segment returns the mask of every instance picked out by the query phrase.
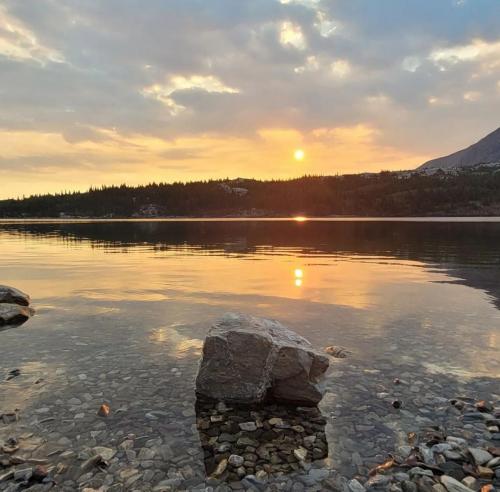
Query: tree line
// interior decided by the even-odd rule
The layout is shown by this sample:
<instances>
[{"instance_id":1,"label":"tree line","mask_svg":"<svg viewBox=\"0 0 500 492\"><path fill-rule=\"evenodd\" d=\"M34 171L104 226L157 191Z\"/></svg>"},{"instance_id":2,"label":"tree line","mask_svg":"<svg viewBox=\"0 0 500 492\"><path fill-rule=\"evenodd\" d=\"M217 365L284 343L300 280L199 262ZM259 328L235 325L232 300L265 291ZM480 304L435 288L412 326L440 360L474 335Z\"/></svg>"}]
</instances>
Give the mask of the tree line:
<instances>
[{"instance_id":1,"label":"tree line","mask_svg":"<svg viewBox=\"0 0 500 492\"><path fill-rule=\"evenodd\" d=\"M124 185L92 188L85 192L68 192L57 194L37 195L26 198L0 201L0 218L45 217L101 217L108 218L131 217L181 217L197 216L204 217L227 216L293 216L297 215L318 216L347 215L370 216L486 215L500 215L500 168L483 167L452 173L438 172L432 175L416 172L383 172L375 174L366 174L335 176L305 176L297 179L261 181L250 179L201 181L197 182L155 183L135 187Z\"/></svg>"}]
</instances>

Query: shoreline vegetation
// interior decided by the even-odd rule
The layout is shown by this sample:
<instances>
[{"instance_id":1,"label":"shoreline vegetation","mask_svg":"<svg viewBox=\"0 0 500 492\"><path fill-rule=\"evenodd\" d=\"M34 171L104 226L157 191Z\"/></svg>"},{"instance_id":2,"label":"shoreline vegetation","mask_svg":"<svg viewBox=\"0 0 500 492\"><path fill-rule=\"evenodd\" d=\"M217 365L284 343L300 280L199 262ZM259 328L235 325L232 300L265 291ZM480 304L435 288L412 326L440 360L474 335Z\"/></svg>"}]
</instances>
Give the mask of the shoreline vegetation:
<instances>
[{"instance_id":1,"label":"shoreline vegetation","mask_svg":"<svg viewBox=\"0 0 500 492\"><path fill-rule=\"evenodd\" d=\"M230 218L269 219L312 217L320 218L419 217L489 217L500 216L500 166L485 166L447 171L410 171L371 173L335 176L305 176L298 179L262 181L252 179L216 180L182 183L156 183L135 187L127 185L93 188L85 192L66 192L59 194L36 195L25 198L0 200L0 219L155 219Z\"/></svg>"}]
</instances>

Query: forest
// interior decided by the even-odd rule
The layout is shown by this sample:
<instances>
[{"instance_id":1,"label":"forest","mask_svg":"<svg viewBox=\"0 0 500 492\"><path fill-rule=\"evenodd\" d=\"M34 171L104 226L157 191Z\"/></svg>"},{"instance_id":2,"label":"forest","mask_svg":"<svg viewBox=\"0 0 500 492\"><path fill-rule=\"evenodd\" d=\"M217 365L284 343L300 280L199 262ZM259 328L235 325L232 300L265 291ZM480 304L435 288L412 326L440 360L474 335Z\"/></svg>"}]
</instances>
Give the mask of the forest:
<instances>
[{"instance_id":1,"label":"forest","mask_svg":"<svg viewBox=\"0 0 500 492\"><path fill-rule=\"evenodd\" d=\"M439 171L431 175L420 172L383 172L372 174L329 176L305 176L297 179L264 181L251 179L215 180L180 183L154 183L135 187L124 185L93 188L85 192L68 192L57 194L38 195L25 198L0 201L0 218L60 218L191 217L238 217L321 216L487 216L500 215L500 168L484 166L448 173Z\"/></svg>"}]
</instances>

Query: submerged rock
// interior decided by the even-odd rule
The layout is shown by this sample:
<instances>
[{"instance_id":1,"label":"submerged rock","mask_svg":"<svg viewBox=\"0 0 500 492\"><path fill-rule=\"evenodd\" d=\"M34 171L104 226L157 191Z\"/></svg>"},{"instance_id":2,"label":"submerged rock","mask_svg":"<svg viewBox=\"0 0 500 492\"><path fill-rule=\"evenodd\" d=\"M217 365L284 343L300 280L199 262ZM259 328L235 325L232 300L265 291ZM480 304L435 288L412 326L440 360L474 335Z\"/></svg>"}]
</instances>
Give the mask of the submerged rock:
<instances>
[{"instance_id":1,"label":"submerged rock","mask_svg":"<svg viewBox=\"0 0 500 492\"><path fill-rule=\"evenodd\" d=\"M29 307L21 305L15 304L4 304L0 303L0 326L7 325L21 324L28 320L34 313L33 309Z\"/></svg>"},{"instance_id":2,"label":"submerged rock","mask_svg":"<svg viewBox=\"0 0 500 492\"><path fill-rule=\"evenodd\" d=\"M305 405L316 405L321 400L323 393L317 384L329 365L328 358L313 349L308 341L276 321L239 314L228 313L213 325L206 338L203 349L203 355L196 382L196 390L199 395L213 399L247 404L263 402L267 397L281 402Z\"/></svg>"},{"instance_id":3,"label":"submerged rock","mask_svg":"<svg viewBox=\"0 0 500 492\"><path fill-rule=\"evenodd\" d=\"M30 303L30 297L26 294L15 288L3 285L0 285L0 303L17 304L23 306L28 306Z\"/></svg>"}]
</instances>

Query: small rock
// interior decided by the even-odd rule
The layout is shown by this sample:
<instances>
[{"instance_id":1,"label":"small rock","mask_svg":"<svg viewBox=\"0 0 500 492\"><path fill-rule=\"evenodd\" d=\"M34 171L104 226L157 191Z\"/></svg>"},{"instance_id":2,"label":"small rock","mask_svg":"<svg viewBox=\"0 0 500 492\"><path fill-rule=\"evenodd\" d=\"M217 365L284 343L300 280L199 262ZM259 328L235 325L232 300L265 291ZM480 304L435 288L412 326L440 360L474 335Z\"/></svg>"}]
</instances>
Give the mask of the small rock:
<instances>
[{"instance_id":1,"label":"small rock","mask_svg":"<svg viewBox=\"0 0 500 492\"><path fill-rule=\"evenodd\" d=\"M30 480L33 474L33 471L31 467L30 468L20 469L16 469L14 472L14 480L26 482Z\"/></svg>"},{"instance_id":2,"label":"small rock","mask_svg":"<svg viewBox=\"0 0 500 492\"><path fill-rule=\"evenodd\" d=\"M32 472L32 477L37 481L41 481L45 479L48 475L48 471L46 467L42 465L36 465Z\"/></svg>"},{"instance_id":3,"label":"small rock","mask_svg":"<svg viewBox=\"0 0 500 492\"><path fill-rule=\"evenodd\" d=\"M100 447L95 447L93 448L93 452L97 455L101 456L103 460L108 461L112 459L115 455L117 451L110 448L104 447L98 446Z\"/></svg>"},{"instance_id":4,"label":"small rock","mask_svg":"<svg viewBox=\"0 0 500 492\"><path fill-rule=\"evenodd\" d=\"M468 487L470 489L476 491L478 490L479 486L478 482L476 478L471 476L466 476L462 481L462 483Z\"/></svg>"},{"instance_id":5,"label":"small rock","mask_svg":"<svg viewBox=\"0 0 500 492\"><path fill-rule=\"evenodd\" d=\"M95 455L97 456L93 456L87 460L83 463L82 464L80 468L84 473L88 472L94 468L96 467L107 466L100 455Z\"/></svg>"},{"instance_id":6,"label":"small rock","mask_svg":"<svg viewBox=\"0 0 500 492\"><path fill-rule=\"evenodd\" d=\"M468 448L469 453L471 454L474 459L475 463L478 465L482 465L486 463L492 459L493 457L489 452L483 449L479 448Z\"/></svg>"},{"instance_id":7,"label":"small rock","mask_svg":"<svg viewBox=\"0 0 500 492\"><path fill-rule=\"evenodd\" d=\"M353 480L348 481L347 486L350 492L365 492L366 490L364 486L357 480L355 479L351 479Z\"/></svg>"},{"instance_id":8,"label":"small rock","mask_svg":"<svg viewBox=\"0 0 500 492\"><path fill-rule=\"evenodd\" d=\"M15 304L23 306L28 306L30 303L30 297L26 294L19 290L15 288L3 285L0 285L0 303Z\"/></svg>"},{"instance_id":9,"label":"small rock","mask_svg":"<svg viewBox=\"0 0 500 492\"><path fill-rule=\"evenodd\" d=\"M232 466L236 468L237 468L243 465L244 461L245 461L243 457L235 454L232 454L228 459L228 463Z\"/></svg>"},{"instance_id":10,"label":"small rock","mask_svg":"<svg viewBox=\"0 0 500 492\"><path fill-rule=\"evenodd\" d=\"M470 489L468 487L457 480L451 477L446 475L442 475L440 479L442 484L445 486L448 491L449 492L470 492Z\"/></svg>"},{"instance_id":11,"label":"small rock","mask_svg":"<svg viewBox=\"0 0 500 492\"><path fill-rule=\"evenodd\" d=\"M305 448L301 447L294 449L293 453L296 458L300 461L305 461L305 460L307 456L308 452Z\"/></svg>"},{"instance_id":12,"label":"small rock","mask_svg":"<svg viewBox=\"0 0 500 492\"><path fill-rule=\"evenodd\" d=\"M346 348L338 346L329 346L325 348L325 352L329 355L336 358L345 358L352 353L346 349Z\"/></svg>"},{"instance_id":13,"label":"small rock","mask_svg":"<svg viewBox=\"0 0 500 492\"><path fill-rule=\"evenodd\" d=\"M107 404L103 403L100 407L98 411L97 410L97 415L101 417L108 417L110 413L110 406Z\"/></svg>"},{"instance_id":14,"label":"small rock","mask_svg":"<svg viewBox=\"0 0 500 492\"><path fill-rule=\"evenodd\" d=\"M257 426L255 422L245 422L239 424L240 429L244 431L253 431L257 430Z\"/></svg>"},{"instance_id":15,"label":"small rock","mask_svg":"<svg viewBox=\"0 0 500 492\"><path fill-rule=\"evenodd\" d=\"M482 466L478 466L478 472L480 476L480 478L484 479L488 479L488 480L492 479L494 475L494 471L492 469Z\"/></svg>"},{"instance_id":16,"label":"small rock","mask_svg":"<svg viewBox=\"0 0 500 492\"><path fill-rule=\"evenodd\" d=\"M213 476L217 477L223 474L226 469L228 464L228 460L226 459L222 459L224 460L221 460L213 473Z\"/></svg>"},{"instance_id":17,"label":"small rock","mask_svg":"<svg viewBox=\"0 0 500 492\"><path fill-rule=\"evenodd\" d=\"M492 404L484 400L483 400L476 402L475 406L478 411L484 413L489 413L493 412L494 408Z\"/></svg>"},{"instance_id":18,"label":"small rock","mask_svg":"<svg viewBox=\"0 0 500 492\"><path fill-rule=\"evenodd\" d=\"M28 320L34 314L34 310L29 307L19 305L15 304L0 304L0 326L5 325L18 325L22 324Z\"/></svg>"}]
</instances>

